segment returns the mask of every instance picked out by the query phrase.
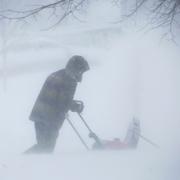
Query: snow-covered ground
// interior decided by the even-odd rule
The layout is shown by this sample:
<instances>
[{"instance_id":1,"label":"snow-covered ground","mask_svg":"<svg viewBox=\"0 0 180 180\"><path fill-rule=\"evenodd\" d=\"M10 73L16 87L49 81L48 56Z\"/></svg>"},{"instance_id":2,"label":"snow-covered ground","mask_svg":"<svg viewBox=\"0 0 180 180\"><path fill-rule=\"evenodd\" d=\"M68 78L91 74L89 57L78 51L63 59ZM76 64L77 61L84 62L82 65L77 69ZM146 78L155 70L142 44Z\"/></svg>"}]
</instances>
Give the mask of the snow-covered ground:
<instances>
[{"instance_id":1,"label":"snow-covered ground","mask_svg":"<svg viewBox=\"0 0 180 180\"><path fill-rule=\"evenodd\" d=\"M122 179L131 180L135 179L146 180L163 180L178 179L179 175L177 170L179 164L171 164L173 163L165 158L165 154L161 152L150 151L150 152L144 150L140 151L105 152L85 152L61 153L57 153L53 155L26 156L18 155L11 157L3 163L2 163L0 171L1 171L0 175L1 179L5 180L20 179L34 180L43 179L47 180L50 179L56 180L61 179L66 180L75 179L73 180L94 179L102 179L107 180L111 179L116 180Z\"/></svg>"},{"instance_id":2,"label":"snow-covered ground","mask_svg":"<svg viewBox=\"0 0 180 180\"><path fill-rule=\"evenodd\" d=\"M60 179L65 180L85 180L83 179L106 180L179 180L180 174L179 170L180 164L179 157L180 141L179 139L180 113L179 109L180 105L180 67L179 54L178 49L170 43L159 44L158 37L154 35L144 36L139 33L129 33L124 29L117 25L106 26L102 25L98 27L89 25L88 27L64 27L49 31L29 31L21 34L17 34L6 41L5 56L1 53L1 62L3 62L3 57L6 57L6 63L2 63L0 71L1 76L0 87L0 117L1 121L0 132L0 179L3 180L56 180ZM65 122L61 130L54 155L31 155L27 156L20 154L35 142L35 135L33 125L28 119L31 109L44 81L49 74L64 67L68 59L75 54L79 54L84 56L89 62L91 70L85 74L83 81L78 87L76 92L75 99L83 100L85 104L85 108L83 115L90 126L101 138L108 139L112 139L115 137L124 138L129 123L133 117L137 117L141 122L142 135L150 139L159 145L159 150L142 140L140 140L137 150L133 151L86 151L76 136L67 122ZM70 118L85 139L90 147L93 142L88 137L87 130L80 121L76 114L70 113Z\"/></svg>"}]
</instances>

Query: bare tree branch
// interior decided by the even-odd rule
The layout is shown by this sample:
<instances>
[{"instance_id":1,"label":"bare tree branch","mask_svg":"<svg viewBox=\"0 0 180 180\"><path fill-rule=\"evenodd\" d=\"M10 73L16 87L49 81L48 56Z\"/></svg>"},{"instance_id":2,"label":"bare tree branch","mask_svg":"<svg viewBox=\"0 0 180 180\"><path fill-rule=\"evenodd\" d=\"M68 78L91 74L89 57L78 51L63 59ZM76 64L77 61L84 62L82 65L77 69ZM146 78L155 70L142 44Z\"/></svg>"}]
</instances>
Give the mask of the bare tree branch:
<instances>
[{"instance_id":1,"label":"bare tree branch","mask_svg":"<svg viewBox=\"0 0 180 180\"><path fill-rule=\"evenodd\" d=\"M124 15L124 18L128 18L133 17L135 13L140 13L140 10L142 7L146 7L146 10L145 8L143 9L143 13L149 13L149 20L148 25L150 25L152 26L151 30L154 29L161 28L161 27L168 30L168 32L163 36L167 36L169 33L172 38L172 40L175 38L174 29L177 29L177 26L180 26L180 17L179 19L180 13L180 0L137 0L131 0L131 4L134 1L134 9L132 10L128 10L130 11L128 14Z\"/></svg>"},{"instance_id":2,"label":"bare tree branch","mask_svg":"<svg viewBox=\"0 0 180 180\"><path fill-rule=\"evenodd\" d=\"M23 20L32 17L36 18L41 12L47 10L47 9L51 9L52 11L49 18L50 18L53 16L57 18L58 20L54 25L49 28L51 28L56 26L62 22L67 16L72 15L75 17L74 13L80 9L77 8L82 8L84 2L88 1L86 0L59 0L49 4L43 5L38 5L38 7L34 8L29 10L21 11L10 9L0 11L0 20L4 19L11 20ZM61 13L61 15L57 15L59 14L57 12Z\"/></svg>"}]
</instances>

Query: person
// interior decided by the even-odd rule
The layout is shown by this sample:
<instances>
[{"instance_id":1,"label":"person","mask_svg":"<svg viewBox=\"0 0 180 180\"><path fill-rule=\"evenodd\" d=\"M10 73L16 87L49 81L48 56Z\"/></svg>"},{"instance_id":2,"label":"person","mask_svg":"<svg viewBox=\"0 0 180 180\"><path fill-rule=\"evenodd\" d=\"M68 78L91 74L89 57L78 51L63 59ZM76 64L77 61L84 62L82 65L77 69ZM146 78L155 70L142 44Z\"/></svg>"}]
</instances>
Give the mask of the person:
<instances>
[{"instance_id":1,"label":"person","mask_svg":"<svg viewBox=\"0 0 180 180\"><path fill-rule=\"evenodd\" d=\"M139 142L140 132L140 121L138 119L134 118L133 119L130 123L125 137L123 141L122 142L119 138L115 138L112 140L101 140L100 139L101 143L96 142L92 145L92 149L99 150L118 150L129 149L133 149L137 148L138 142ZM90 134L90 137L94 136L92 135L94 134Z\"/></svg>"},{"instance_id":2,"label":"person","mask_svg":"<svg viewBox=\"0 0 180 180\"><path fill-rule=\"evenodd\" d=\"M69 60L65 68L56 72L52 73L46 80L43 86L35 103L29 118L31 120L34 122L36 136L37 144L28 149L25 153L51 153L54 151L60 128L61 128L66 117L66 115L69 110L80 113L83 111L83 103L78 103L80 102L73 99L76 89L78 83L82 81L82 77L85 72L89 70L89 65L87 61L83 57L78 55L73 55Z\"/></svg>"}]
</instances>

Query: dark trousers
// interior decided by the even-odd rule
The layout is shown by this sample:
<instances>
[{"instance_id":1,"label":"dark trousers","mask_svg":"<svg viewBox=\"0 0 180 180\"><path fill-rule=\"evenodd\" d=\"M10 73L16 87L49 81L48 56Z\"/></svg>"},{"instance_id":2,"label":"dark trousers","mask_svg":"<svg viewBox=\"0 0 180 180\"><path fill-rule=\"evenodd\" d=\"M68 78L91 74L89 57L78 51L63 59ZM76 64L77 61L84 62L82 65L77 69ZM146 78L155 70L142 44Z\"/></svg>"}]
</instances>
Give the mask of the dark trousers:
<instances>
[{"instance_id":1,"label":"dark trousers","mask_svg":"<svg viewBox=\"0 0 180 180\"><path fill-rule=\"evenodd\" d=\"M37 144L36 144L27 150L25 153L52 153L54 150L59 133L59 129L60 129L64 121L64 119L61 119L61 120L50 122L52 121L47 122L45 121L35 122L35 128Z\"/></svg>"}]
</instances>

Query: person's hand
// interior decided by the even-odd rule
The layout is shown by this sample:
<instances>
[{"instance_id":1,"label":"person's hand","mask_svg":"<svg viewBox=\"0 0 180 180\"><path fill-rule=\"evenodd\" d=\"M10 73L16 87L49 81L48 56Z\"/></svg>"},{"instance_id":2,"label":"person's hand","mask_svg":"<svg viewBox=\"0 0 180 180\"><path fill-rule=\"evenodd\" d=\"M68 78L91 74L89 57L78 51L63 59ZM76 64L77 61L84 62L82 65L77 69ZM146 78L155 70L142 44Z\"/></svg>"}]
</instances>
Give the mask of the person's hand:
<instances>
[{"instance_id":1,"label":"person's hand","mask_svg":"<svg viewBox=\"0 0 180 180\"><path fill-rule=\"evenodd\" d=\"M71 105L70 110L73 112L81 113L83 111L84 107L84 105L82 101L79 101L73 100Z\"/></svg>"}]
</instances>

